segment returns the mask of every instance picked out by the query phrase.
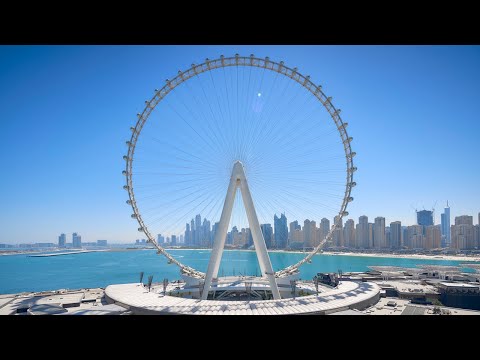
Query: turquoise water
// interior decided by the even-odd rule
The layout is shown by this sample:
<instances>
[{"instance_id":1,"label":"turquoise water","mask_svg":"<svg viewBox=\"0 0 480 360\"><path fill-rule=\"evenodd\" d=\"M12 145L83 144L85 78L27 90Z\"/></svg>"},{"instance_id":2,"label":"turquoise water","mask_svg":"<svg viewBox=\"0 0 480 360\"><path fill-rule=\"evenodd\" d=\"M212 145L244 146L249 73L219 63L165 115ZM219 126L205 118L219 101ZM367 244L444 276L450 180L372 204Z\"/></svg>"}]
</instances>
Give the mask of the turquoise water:
<instances>
[{"instance_id":1,"label":"turquoise water","mask_svg":"<svg viewBox=\"0 0 480 360\"><path fill-rule=\"evenodd\" d=\"M0 294L28 291L54 290L63 288L72 289L95 287L104 287L110 284L134 282L138 282L140 272L144 271L146 280L149 274L154 276L153 282L162 281L164 277L173 280L179 278L179 268L172 264L168 264L164 257L156 254L154 250L142 250L138 251L112 252L97 252L50 257L30 257L23 255L0 256ZM316 255L311 264L305 264L300 270L300 276L304 279L311 279L317 272L344 271L367 271L369 265L385 265L411 267L422 264L459 265L460 261L406 259L398 258L381 258L357 256L329 255ZM260 272L254 251L225 251L221 263L219 275L246 274L253 275ZM209 250L170 250L171 254L183 263L201 271L206 271L210 254ZM270 252L273 268L277 270L294 263L302 258L302 254Z\"/></svg>"}]
</instances>

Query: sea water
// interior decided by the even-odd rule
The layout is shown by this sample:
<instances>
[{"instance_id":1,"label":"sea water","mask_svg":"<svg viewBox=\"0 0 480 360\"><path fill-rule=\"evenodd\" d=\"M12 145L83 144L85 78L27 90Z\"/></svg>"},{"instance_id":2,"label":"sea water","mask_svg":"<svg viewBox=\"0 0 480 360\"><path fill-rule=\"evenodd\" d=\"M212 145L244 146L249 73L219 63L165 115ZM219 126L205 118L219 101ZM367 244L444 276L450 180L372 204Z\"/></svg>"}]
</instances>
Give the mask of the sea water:
<instances>
[{"instance_id":1,"label":"sea water","mask_svg":"<svg viewBox=\"0 0 480 360\"><path fill-rule=\"evenodd\" d=\"M105 287L112 284L139 282L139 272L144 272L144 283L149 275L153 275L153 282L161 282L165 277L171 281L180 278L179 268L173 264L168 264L167 259L152 250L132 250L130 251L110 251L94 252L48 257L31 257L27 255L18 255L0 256L0 295L28 291L35 291ZM300 278L311 279L317 272L356 271L368 271L368 266L379 265L410 267L424 264L457 265L462 262L436 259L429 260L415 259L318 254L313 257L311 264L306 263L300 269ZM218 276L237 275L261 275L255 251L224 250ZM206 272L210 255L210 250L168 250L180 262L201 271ZM270 257L275 271L295 263L304 257L302 253L271 252Z\"/></svg>"}]
</instances>

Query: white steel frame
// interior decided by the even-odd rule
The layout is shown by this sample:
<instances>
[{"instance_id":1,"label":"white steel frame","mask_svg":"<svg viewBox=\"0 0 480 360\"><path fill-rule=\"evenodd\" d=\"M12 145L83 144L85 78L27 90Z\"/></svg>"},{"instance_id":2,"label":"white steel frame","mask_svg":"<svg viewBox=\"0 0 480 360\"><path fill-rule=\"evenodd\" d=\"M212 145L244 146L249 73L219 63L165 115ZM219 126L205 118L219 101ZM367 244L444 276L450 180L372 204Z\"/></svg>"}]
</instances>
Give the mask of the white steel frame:
<instances>
[{"instance_id":1,"label":"white steel frame","mask_svg":"<svg viewBox=\"0 0 480 360\"><path fill-rule=\"evenodd\" d=\"M246 178L243 165L240 161L236 161L233 168L219 224L216 232L212 251L205 279L202 299L206 300L211 286L212 279L217 277L221 259L225 243L236 194L238 189L240 189L248 220L250 229L252 234L253 241L262 275L268 279L271 291L274 299L281 299L277 284L275 280L275 276L267 250L266 245L260 226Z\"/></svg>"},{"instance_id":2,"label":"white steel frame","mask_svg":"<svg viewBox=\"0 0 480 360\"><path fill-rule=\"evenodd\" d=\"M128 191L129 197L127 204L131 205L133 210L132 218L137 219L139 226L138 230L146 235L148 241L156 247L159 253L168 258L169 262L175 264L180 267L182 273L200 279L205 278L205 274L181 263L172 257L155 239L146 227L136 203L132 178L132 169L136 143L147 120L154 109L166 95L182 83L193 77L205 72L220 68L234 66L246 66L262 68L273 71L290 78L301 85L318 99L329 113L337 128L344 147L346 163L346 184L344 196L336 222L325 238L302 260L275 273L275 277L282 277L290 275L296 272L300 266L307 262L331 239L334 231L339 225L344 216L348 216L347 207L348 203L352 201L351 190L356 184L353 180L353 174L357 169L353 164L353 157L357 154L351 150L352 137L349 137L346 129L348 124L343 122L340 116L340 109L335 108L332 102L332 98L325 95L320 85L316 85L311 81L309 76L305 76L298 72L297 68L290 68L284 65L283 61L278 63L270 60L267 56L264 60L256 57L252 54L248 58L237 54L233 57L226 57L222 55L219 59L211 60L207 58L204 63L197 65L193 64L187 71L178 71L178 75L171 80L166 79L166 84L160 89L155 91L154 96L149 100L145 101L146 106L142 113L137 114L138 119L134 127L130 127L132 134L130 140L126 142L129 152L123 157L126 162L126 169L122 172L126 177L126 184L123 188Z\"/></svg>"}]
</instances>

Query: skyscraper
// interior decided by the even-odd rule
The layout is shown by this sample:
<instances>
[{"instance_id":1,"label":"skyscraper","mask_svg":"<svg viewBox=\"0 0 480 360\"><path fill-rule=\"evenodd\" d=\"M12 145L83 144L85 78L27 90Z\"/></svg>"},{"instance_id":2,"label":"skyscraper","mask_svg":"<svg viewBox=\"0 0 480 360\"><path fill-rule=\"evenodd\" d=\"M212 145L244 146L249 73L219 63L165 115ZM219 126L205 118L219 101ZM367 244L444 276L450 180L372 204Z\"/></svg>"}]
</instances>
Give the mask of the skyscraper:
<instances>
[{"instance_id":1,"label":"skyscraper","mask_svg":"<svg viewBox=\"0 0 480 360\"><path fill-rule=\"evenodd\" d=\"M66 236L63 232L58 238L58 247L61 248L65 248L66 246Z\"/></svg>"},{"instance_id":2,"label":"skyscraper","mask_svg":"<svg viewBox=\"0 0 480 360\"><path fill-rule=\"evenodd\" d=\"M378 217L373 221L375 221L374 226L374 247L378 249L386 248L385 224L385 218L383 217Z\"/></svg>"},{"instance_id":3,"label":"skyscraper","mask_svg":"<svg viewBox=\"0 0 480 360\"><path fill-rule=\"evenodd\" d=\"M190 224L188 223L186 223L185 238L184 236L185 240L185 245L189 246L190 244L191 246L190 239L191 233L190 228Z\"/></svg>"},{"instance_id":4,"label":"skyscraper","mask_svg":"<svg viewBox=\"0 0 480 360\"><path fill-rule=\"evenodd\" d=\"M473 225L473 216L463 215L461 216L459 216L455 217L455 225Z\"/></svg>"},{"instance_id":5,"label":"skyscraper","mask_svg":"<svg viewBox=\"0 0 480 360\"><path fill-rule=\"evenodd\" d=\"M359 217L359 221L356 227L356 247L361 248L369 248L369 240L368 221L368 217L364 215Z\"/></svg>"},{"instance_id":6,"label":"skyscraper","mask_svg":"<svg viewBox=\"0 0 480 360\"><path fill-rule=\"evenodd\" d=\"M157 237L157 241L160 245L161 244L165 243L165 238L160 234L158 234Z\"/></svg>"},{"instance_id":7,"label":"skyscraper","mask_svg":"<svg viewBox=\"0 0 480 360\"><path fill-rule=\"evenodd\" d=\"M268 249L271 249L273 246L273 229L271 225L272 224L261 224L260 226L266 245Z\"/></svg>"},{"instance_id":8,"label":"skyscraper","mask_svg":"<svg viewBox=\"0 0 480 360\"><path fill-rule=\"evenodd\" d=\"M232 243L231 244L236 246L239 245L241 238L239 235L239 232L237 227L235 225L232 229L231 234Z\"/></svg>"},{"instance_id":9,"label":"skyscraper","mask_svg":"<svg viewBox=\"0 0 480 360\"><path fill-rule=\"evenodd\" d=\"M280 219L275 213L274 218L274 231L275 247L281 249L286 248L287 245L288 235L287 219L283 213L282 213Z\"/></svg>"},{"instance_id":10,"label":"skyscraper","mask_svg":"<svg viewBox=\"0 0 480 360\"><path fill-rule=\"evenodd\" d=\"M212 233L211 235L212 239L212 243L213 243L219 224L219 222L216 222L212 227Z\"/></svg>"},{"instance_id":11,"label":"skyscraper","mask_svg":"<svg viewBox=\"0 0 480 360\"><path fill-rule=\"evenodd\" d=\"M296 229L301 230L301 225L299 225L297 219L289 224L289 238L288 236L289 242L295 241L294 237Z\"/></svg>"},{"instance_id":12,"label":"skyscraper","mask_svg":"<svg viewBox=\"0 0 480 360\"><path fill-rule=\"evenodd\" d=\"M425 244L424 248L429 250L432 249L436 249L440 247L441 245L441 226L439 225L429 225L431 226L427 226L425 232L426 232L425 237Z\"/></svg>"},{"instance_id":13,"label":"skyscraper","mask_svg":"<svg viewBox=\"0 0 480 360\"><path fill-rule=\"evenodd\" d=\"M412 249L423 249L424 247L424 237L423 232L424 227L421 225L412 225L407 227L407 238L405 241L405 246Z\"/></svg>"},{"instance_id":14,"label":"skyscraper","mask_svg":"<svg viewBox=\"0 0 480 360\"><path fill-rule=\"evenodd\" d=\"M441 214L441 228L442 242L442 246L446 247L450 247L451 243L451 237L450 216L450 207L448 206L448 202L447 200L447 205L444 209L444 213Z\"/></svg>"},{"instance_id":15,"label":"skyscraper","mask_svg":"<svg viewBox=\"0 0 480 360\"><path fill-rule=\"evenodd\" d=\"M81 235L80 237L77 233L73 233L72 236L72 244L73 248L80 248L82 247L81 242Z\"/></svg>"},{"instance_id":16,"label":"skyscraper","mask_svg":"<svg viewBox=\"0 0 480 360\"><path fill-rule=\"evenodd\" d=\"M369 248L374 248L375 239L374 238L374 224L372 223L368 223L368 234Z\"/></svg>"},{"instance_id":17,"label":"skyscraper","mask_svg":"<svg viewBox=\"0 0 480 360\"><path fill-rule=\"evenodd\" d=\"M303 234L304 242L304 247L314 247L316 243L316 225L315 221L306 219L304 222Z\"/></svg>"},{"instance_id":18,"label":"skyscraper","mask_svg":"<svg viewBox=\"0 0 480 360\"><path fill-rule=\"evenodd\" d=\"M195 244L196 246L200 246L202 245L201 241L202 235L202 229L201 216L199 213L195 218Z\"/></svg>"},{"instance_id":19,"label":"skyscraper","mask_svg":"<svg viewBox=\"0 0 480 360\"><path fill-rule=\"evenodd\" d=\"M396 249L400 248L401 246L402 228L401 223L400 221L390 222L390 244L391 248Z\"/></svg>"},{"instance_id":20,"label":"skyscraper","mask_svg":"<svg viewBox=\"0 0 480 360\"><path fill-rule=\"evenodd\" d=\"M211 223L205 218L204 217L202 228L202 246L210 247L212 245L211 232Z\"/></svg>"},{"instance_id":21,"label":"skyscraper","mask_svg":"<svg viewBox=\"0 0 480 360\"><path fill-rule=\"evenodd\" d=\"M338 215L334 217L334 222L333 226L337 225L336 226L334 230L332 239L333 241L333 245L337 247L341 247L345 246L344 242L343 229L343 220L341 217L340 219Z\"/></svg>"},{"instance_id":22,"label":"skyscraper","mask_svg":"<svg viewBox=\"0 0 480 360\"><path fill-rule=\"evenodd\" d=\"M196 241L196 236L195 223L193 218L190 223L190 246L197 246Z\"/></svg>"},{"instance_id":23,"label":"skyscraper","mask_svg":"<svg viewBox=\"0 0 480 360\"><path fill-rule=\"evenodd\" d=\"M451 238L452 248L463 250L469 250L473 249L476 245L475 236L475 229L473 225L473 216L462 215L455 217L455 225L451 226Z\"/></svg>"},{"instance_id":24,"label":"skyscraper","mask_svg":"<svg viewBox=\"0 0 480 360\"><path fill-rule=\"evenodd\" d=\"M171 245L175 246L176 244L177 246L177 239L176 235L172 235L171 238Z\"/></svg>"},{"instance_id":25,"label":"skyscraper","mask_svg":"<svg viewBox=\"0 0 480 360\"><path fill-rule=\"evenodd\" d=\"M474 226L474 236L477 249L478 248L480 248L480 224L478 224Z\"/></svg>"},{"instance_id":26,"label":"skyscraper","mask_svg":"<svg viewBox=\"0 0 480 360\"><path fill-rule=\"evenodd\" d=\"M330 230L330 221L326 218L322 218L319 225L320 241L324 240L325 238L328 234Z\"/></svg>"},{"instance_id":27,"label":"skyscraper","mask_svg":"<svg viewBox=\"0 0 480 360\"><path fill-rule=\"evenodd\" d=\"M422 211L417 211L417 223L418 225L427 226L433 225L433 212L428 210L420 210Z\"/></svg>"},{"instance_id":28,"label":"skyscraper","mask_svg":"<svg viewBox=\"0 0 480 360\"><path fill-rule=\"evenodd\" d=\"M349 248L354 248L355 246L355 230L354 221L353 219L349 219L345 222L344 233L344 239L345 245Z\"/></svg>"},{"instance_id":29,"label":"skyscraper","mask_svg":"<svg viewBox=\"0 0 480 360\"><path fill-rule=\"evenodd\" d=\"M246 245L249 247L253 246L253 238L252 233L250 229L251 228L246 228Z\"/></svg>"}]
</instances>

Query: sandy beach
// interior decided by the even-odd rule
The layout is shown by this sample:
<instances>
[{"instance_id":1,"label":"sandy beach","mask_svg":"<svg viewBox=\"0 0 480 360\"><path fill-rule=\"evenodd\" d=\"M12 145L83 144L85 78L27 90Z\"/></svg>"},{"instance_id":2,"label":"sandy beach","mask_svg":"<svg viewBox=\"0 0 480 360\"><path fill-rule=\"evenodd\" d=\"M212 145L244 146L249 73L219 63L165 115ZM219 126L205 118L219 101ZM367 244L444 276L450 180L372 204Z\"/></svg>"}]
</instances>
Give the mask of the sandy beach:
<instances>
[{"instance_id":1,"label":"sandy beach","mask_svg":"<svg viewBox=\"0 0 480 360\"><path fill-rule=\"evenodd\" d=\"M344 253L330 252L323 252L324 255L355 256L371 257L394 258L420 259L429 260L441 260L464 261L469 261L480 262L480 257L477 256L473 257L468 256L446 255L435 255L413 254L384 254L380 253L374 254L360 253L348 252Z\"/></svg>"},{"instance_id":2,"label":"sandy beach","mask_svg":"<svg viewBox=\"0 0 480 360\"><path fill-rule=\"evenodd\" d=\"M367 257L390 258L422 259L425 260L442 260L461 261L480 262L480 256L447 255L441 255L409 254L372 253L342 252L323 251L321 254L329 256L350 256ZM110 249L94 250L95 251L104 251L115 252L119 251L152 250L156 250L153 248L137 248L139 249L131 248L108 248ZM28 254L34 254L42 251L26 251L15 251L9 252L7 251L0 253L1 256ZM210 251L210 249L188 248L166 248L167 251L173 250L177 251L186 250ZM269 250L269 252L292 253L307 255L307 252L299 251ZM225 249L225 251L256 251L252 249Z\"/></svg>"},{"instance_id":3,"label":"sandy beach","mask_svg":"<svg viewBox=\"0 0 480 360\"><path fill-rule=\"evenodd\" d=\"M478 256L445 255L440 255L408 254L375 253L367 253L345 252L339 252L325 251L320 254L331 256L349 256L368 257L391 258L421 259L426 260L444 260L461 261L480 262L480 257ZM297 251L273 250L269 250L269 252L292 253L303 254L307 255L309 252ZM167 248L166 251L173 250L199 250L210 251L210 249L178 248L173 249ZM250 249L226 249L223 251L254 251L256 250Z\"/></svg>"}]
</instances>

